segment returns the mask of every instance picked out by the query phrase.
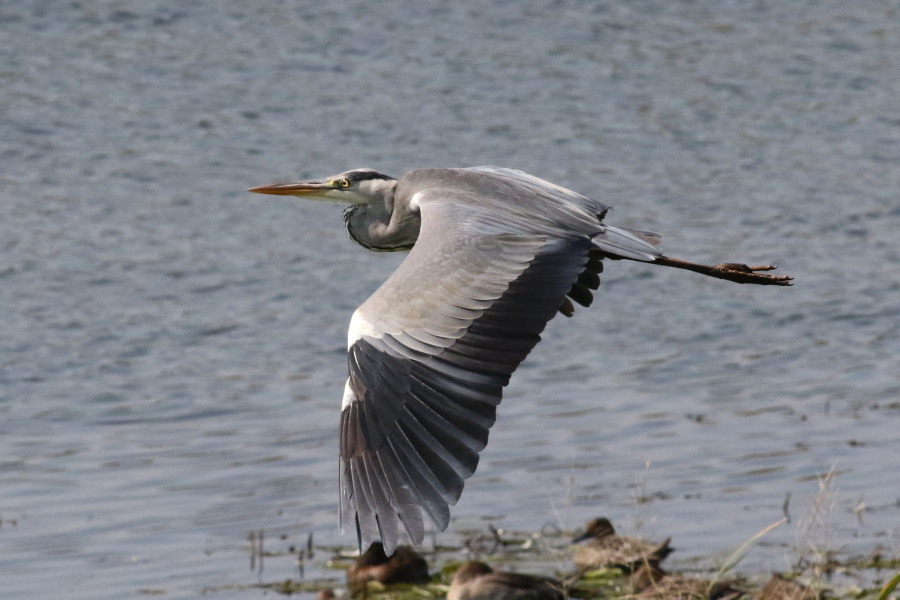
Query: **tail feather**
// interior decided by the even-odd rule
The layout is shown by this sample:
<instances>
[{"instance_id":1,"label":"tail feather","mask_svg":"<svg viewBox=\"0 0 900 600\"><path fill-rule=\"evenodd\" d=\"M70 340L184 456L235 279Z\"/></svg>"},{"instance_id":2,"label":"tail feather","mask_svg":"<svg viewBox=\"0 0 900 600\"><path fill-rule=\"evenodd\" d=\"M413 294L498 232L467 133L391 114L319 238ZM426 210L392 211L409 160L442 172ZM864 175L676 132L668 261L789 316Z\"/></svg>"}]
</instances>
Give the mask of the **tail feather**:
<instances>
[{"instance_id":1,"label":"tail feather","mask_svg":"<svg viewBox=\"0 0 900 600\"><path fill-rule=\"evenodd\" d=\"M658 233L613 226L604 226L604 230L593 238L594 245L612 258L623 258L645 262L652 262L663 256L658 245L662 238Z\"/></svg>"}]
</instances>

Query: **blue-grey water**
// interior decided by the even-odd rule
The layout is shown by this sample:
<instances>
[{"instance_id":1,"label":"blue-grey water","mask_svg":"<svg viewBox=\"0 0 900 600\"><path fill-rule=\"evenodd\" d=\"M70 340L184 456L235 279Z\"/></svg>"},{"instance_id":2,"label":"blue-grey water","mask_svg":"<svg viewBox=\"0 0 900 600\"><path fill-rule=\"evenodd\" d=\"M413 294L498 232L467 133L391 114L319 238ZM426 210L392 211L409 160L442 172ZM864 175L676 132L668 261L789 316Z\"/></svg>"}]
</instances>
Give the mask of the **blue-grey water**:
<instances>
[{"instance_id":1,"label":"blue-grey water","mask_svg":"<svg viewBox=\"0 0 900 600\"><path fill-rule=\"evenodd\" d=\"M347 240L338 207L248 194L246 187L368 166L397 176L414 167L492 164L519 168L614 204L611 222L663 232L666 253L689 260L776 263L797 282L791 289L748 287L634 263L609 263L594 308L551 322L542 342L513 379L480 465L438 541L456 544L460 531L488 525L535 531L546 523L569 529L605 513L625 531L673 539L676 560L713 562L781 516L787 495L791 521L772 532L743 563L750 572L787 568L801 556L825 549L844 554L900 551L900 11L895 2L590 1L458 3L425 1L38 0L0 3L0 584L9 598L256 597L247 533L264 529L266 549L280 551L314 533L316 544L355 544L337 533L337 419L345 371L345 332L351 311L395 268L403 256L369 253ZM288 559L266 564L265 581L298 576Z\"/></svg>"}]
</instances>

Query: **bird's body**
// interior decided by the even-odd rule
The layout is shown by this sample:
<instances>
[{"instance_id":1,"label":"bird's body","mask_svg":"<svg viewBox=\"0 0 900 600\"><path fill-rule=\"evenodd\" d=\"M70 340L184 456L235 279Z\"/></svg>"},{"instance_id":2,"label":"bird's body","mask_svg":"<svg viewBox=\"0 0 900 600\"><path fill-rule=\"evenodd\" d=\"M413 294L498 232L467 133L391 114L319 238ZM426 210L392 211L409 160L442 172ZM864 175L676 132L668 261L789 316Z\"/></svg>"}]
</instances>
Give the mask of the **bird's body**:
<instances>
[{"instance_id":1,"label":"bird's body","mask_svg":"<svg viewBox=\"0 0 900 600\"><path fill-rule=\"evenodd\" d=\"M469 561L461 566L454 575L447 596L447 600L563 600L564 596L562 584L554 579L492 570L485 562Z\"/></svg>"},{"instance_id":2,"label":"bird's body","mask_svg":"<svg viewBox=\"0 0 900 600\"><path fill-rule=\"evenodd\" d=\"M605 258L626 259L682 268L737 282L788 285L790 279L757 273L771 268L732 264L705 266L666 258L658 248L660 235L605 224L607 205L520 171L490 167L415 170L397 180L366 168L319 180L263 186L250 191L350 203L343 217L351 237L366 248L383 251L413 249L397 270L353 314L348 332L349 376L345 386L340 427L341 524L355 524L361 548L380 538L390 555L403 528L415 544L424 538L423 510L443 530L449 522L449 506L456 502L484 447L503 391L512 373L540 339L539 334L557 311L571 316L574 304L590 305Z\"/></svg>"},{"instance_id":3,"label":"bird's body","mask_svg":"<svg viewBox=\"0 0 900 600\"><path fill-rule=\"evenodd\" d=\"M383 584L406 583L425 583L429 582L428 565L424 558L408 546L398 546L390 557L387 556L381 543L376 541L365 552L361 554L347 570L347 579L352 583L364 583L368 581L376 581Z\"/></svg>"},{"instance_id":4,"label":"bird's body","mask_svg":"<svg viewBox=\"0 0 900 600\"><path fill-rule=\"evenodd\" d=\"M584 570L610 567L632 572L644 565L658 566L661 561L673 551L669 537L660 543L652 542L642 539L617 535L609 519L599 518L589 522L584 533L574 539L573 543L585 542L575 547L573 554L573 561L578 568Z\"/></svg>"}]
</instances>

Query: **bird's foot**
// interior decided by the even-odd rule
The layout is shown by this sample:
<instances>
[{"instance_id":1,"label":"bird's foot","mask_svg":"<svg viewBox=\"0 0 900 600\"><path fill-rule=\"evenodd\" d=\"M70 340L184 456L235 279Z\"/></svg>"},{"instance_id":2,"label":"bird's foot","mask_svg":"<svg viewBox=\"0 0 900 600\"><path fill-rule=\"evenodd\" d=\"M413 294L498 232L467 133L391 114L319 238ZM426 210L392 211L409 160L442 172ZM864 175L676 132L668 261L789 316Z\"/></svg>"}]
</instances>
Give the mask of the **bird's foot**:
<instances>
[{"instance_id":1,"label":"bird's foot","mask_svg":"<svg viewBox=\"0 0 900 600\"><path fill-rule=\"evenodd\" d=\"M774 285L791 286L793 278L789 276L775 276L766 274L760 272L775 270L777 267L773 265L753 266L737 263L723 263L712 266L712 270L716 273L709 273L710 275L739 283L746 283L768 285Z\"/></svg>"},{"instance_id":2,"label":"bird's foot","mask_svg":"<svg viewBox=\"0 0 900 600\"><path fill-rule=\"evenodd\" d=\"M662 256L655 259L653 263L671 267L693 271L709 276L744 284L752 284L790 286L793 278L789 276L773 276L761 272L774 270L776 267L772 265L756 266L749 266L738 263L725 263L714 265L708 265L698 264Z\"/></svg>"}]
</instances>

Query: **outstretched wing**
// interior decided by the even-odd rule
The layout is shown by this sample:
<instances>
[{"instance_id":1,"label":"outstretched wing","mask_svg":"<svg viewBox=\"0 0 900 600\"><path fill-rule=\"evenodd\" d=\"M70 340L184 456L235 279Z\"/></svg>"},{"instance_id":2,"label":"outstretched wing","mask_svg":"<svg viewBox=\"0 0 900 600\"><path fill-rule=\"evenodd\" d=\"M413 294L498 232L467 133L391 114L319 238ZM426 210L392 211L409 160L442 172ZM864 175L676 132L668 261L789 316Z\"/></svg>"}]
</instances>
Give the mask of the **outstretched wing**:
<instances>
[{"instance_id":1,"label":"outstretched wing","mask_svg":"<svg viewBox=\"0 0 900 600\"><path fill-rule=\"evenodd\" d=\"M356 526L361 548L380 538L389 554L395 547L402 527L416 544L424 537L423 509L441 530L449 523L449 506L457 502L466 479L475 471L481 450L485 447L502 393L512 373L540 339L540 334L585 270L596 237L604 231L595 213L589 233L553 225L551 217L541 224L532 223L496 197L475 199L465 185L427 187L416 194L411 203L420 209L422 225L418 241L398 270L353 314L348 339L349 376L345 388L340 427L341 527ZM635 237L634 248L651 246ZM533 200L526 189L524 201Z\"/></svg>"}]
</instances>

